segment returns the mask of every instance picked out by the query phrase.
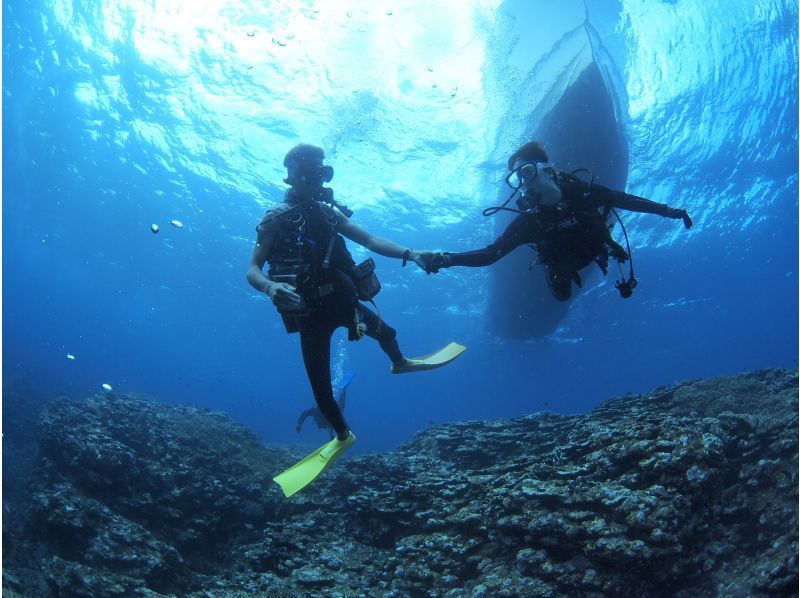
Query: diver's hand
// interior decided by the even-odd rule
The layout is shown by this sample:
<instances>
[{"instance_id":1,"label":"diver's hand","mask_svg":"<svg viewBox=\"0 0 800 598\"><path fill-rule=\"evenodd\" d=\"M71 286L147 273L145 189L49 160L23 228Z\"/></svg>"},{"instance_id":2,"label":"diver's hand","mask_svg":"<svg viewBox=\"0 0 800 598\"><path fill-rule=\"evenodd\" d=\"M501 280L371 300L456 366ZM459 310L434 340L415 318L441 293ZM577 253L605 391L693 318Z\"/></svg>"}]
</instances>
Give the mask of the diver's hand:
<instances>
[{"instance_id":1,"label":"diver's hand","mask_svg":"<svg viewBox=\"0 0 800 598\"><path fill-rule=\"evenodd\" d=\"M267 289L267 294L271 299L273 304L279 309L290 309L300 307L302 303L302 299L292 286L286 283L278 282L273 282Z\"/></svg>"},{"instance_id":2,"label":"diver's hand","mask_svg":"<svg viewBox=\"0 0 800 598\"><path fill-rule=\"evenodd\" d=\"M441 253L427 250L413 250L409 257L422 269L429 273L428 267L431 262L436 260Z\"/></svg>"},{"instance_id":3,"label":"diver's hand","mask_svg":"<svg viewBox=\"0 0 800 598\"><path fill-rule=\"evenodd\" d=\"M629 258L628 253L618 244L614 243L614 244L611 248L610 254L619 264L626 262Z\"/></svg>"},{"instance_id":4,"label":"diver's hand","mask_svg":"<svg viewBox=\"0 0 800 598\"><path fill-rule=\"evenodd\" d=\"M693 225L692 220L685 209L673 209L670 215L671 218L677 219L679 218L683 220L684 225L686 229L690 229Z\"/></svg>"},{"instance_id":5,"label":"diver's hand","mask_svg":"<svg viewBox=\"0 0 800 598\"><path fill-rule=\"evenodd\" d=\"M425 269L428 274L433 273L438 273L441 269L449 267L449 261L447 253L437 252L434 258L429 261L426 266Z\"/></svg>"}]
</instances>

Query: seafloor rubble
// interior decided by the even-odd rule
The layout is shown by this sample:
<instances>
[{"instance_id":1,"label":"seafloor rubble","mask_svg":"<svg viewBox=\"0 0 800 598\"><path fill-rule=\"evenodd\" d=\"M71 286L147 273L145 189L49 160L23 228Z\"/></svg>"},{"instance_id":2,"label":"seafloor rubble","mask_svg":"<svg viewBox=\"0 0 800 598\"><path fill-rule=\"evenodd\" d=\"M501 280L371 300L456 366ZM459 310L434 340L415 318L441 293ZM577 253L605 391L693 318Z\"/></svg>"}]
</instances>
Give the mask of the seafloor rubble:
<instances>
[{"instance_id":1,"label":"seafloor rubble","mask_svg":"<svg viewBox=\"0 0 800 598\"><path fill-rule=\"evenodd\" d=\"M565 416L543 413L517 419L438 425L420 433L394 453L344 458L307 490L287 500L269 478L302 456L262 445L251 432L218 413L163 404L135 396L103 395L80 402L62 400L47 404L40 417L39 452L27 483L4 503L3 589L7 596L248 596L608 596L784 595L798 592L798 373L767 370L735 377L696 381L611 400L587 415Z\"/></svg>"}]
</instances>

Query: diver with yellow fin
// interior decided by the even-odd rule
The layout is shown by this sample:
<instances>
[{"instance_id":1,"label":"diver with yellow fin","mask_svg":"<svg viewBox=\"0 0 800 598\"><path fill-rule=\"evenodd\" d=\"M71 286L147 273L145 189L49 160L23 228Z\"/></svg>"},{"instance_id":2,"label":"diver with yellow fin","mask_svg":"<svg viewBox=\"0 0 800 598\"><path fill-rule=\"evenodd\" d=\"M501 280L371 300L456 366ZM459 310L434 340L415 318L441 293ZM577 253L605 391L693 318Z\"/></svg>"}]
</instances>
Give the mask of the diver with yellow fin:
<instances>
[{"instance_id":1,"label":"diver with yellow fin","mask_svg":"<svg viewBox=\"0 0 800 598\"><path fill-rule=\"evenodd\" d=\"M375 235L349 221L352 212L334 199L332 189L323 185L333 179L333 167L323 164L324 150L313 145L299 144L286 153L283 164L287 170L286 184L290 185L281 203L267 211L257 227L257 237L246 279L255 289L268 295L280 313L287 333L299 332L302 355L315 400L321 412L336 432L336 438L275 478L288 497L309 484L337 459L355 440L333 395L330 366L330 342L333 332L339 327L347 327L349 340L358 340L364 336L376 339L391 361L392 373L406 373L441 367L459 356L466 348L453 343L430 355L414 359L405 358L399 348L394 329L361 301L371 301L380 289L372 257L357 265L346 247L343 236L383 256L401 259L404 267L409 260L425 270L438 253L408 249L390 240ZM261 269L269 262L268 277Z\"/></svg>"}]
</instances>

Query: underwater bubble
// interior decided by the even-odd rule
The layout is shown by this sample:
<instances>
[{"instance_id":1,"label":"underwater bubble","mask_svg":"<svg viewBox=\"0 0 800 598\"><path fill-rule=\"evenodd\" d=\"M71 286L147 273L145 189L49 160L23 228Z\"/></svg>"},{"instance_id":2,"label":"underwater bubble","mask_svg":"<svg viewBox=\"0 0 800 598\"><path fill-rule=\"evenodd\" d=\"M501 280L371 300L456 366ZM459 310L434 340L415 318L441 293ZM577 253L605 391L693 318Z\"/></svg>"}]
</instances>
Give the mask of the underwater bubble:
<instances>
[{"instance_id":1,"label":"underwater bubble","mask_svg":"<svg viewBox=\"0 0 800 598\"><path fill-rule=\"evenodd\" d=\"M75 355L71 354L72 353L67 353L67 359L71 360L75 360L76 359Z\"/></svg>"},{"instance_id":2,"label":"underwater bubble","mask_svg":"<svg viewBox=\"0 0 800 598\"><path fill-rule=\"evenodd\" d=\"M151 232L154 234L158 233L159 232L159 228L157 224L152 224L150 228Z\"/></svg>"},{"instance_id":3,"label":"underwater bubble","mask_svg":"<svg viewBox=\"0 0 800 598\"><path fill-rule=\"evenodd\" d=\"M273 43L283 47L287 45L287 41L281 38L275 37L273 37L272 40Z\"/></svg>"},{"instance_id":4,"label":"underwater bubble","mask_svg":"<svg viewBox=\"0 0 800 598\"><path fill-rule=\"evenodd\" d=\"M247 32L247 36L253 38L255 34L255 31L251 30Z\"/></svg>"},{"instance_id":5,"label":"underwater bubble","mask_svg":"<svg viewBox=\"0 0 800 598\"><path fill-rule=\"evenodd\" d=\"M388 10L386 13L387 16L391 16L393 13L393 11L392 10Z\"/></svg>"},{"instance_id":6,"label":"underwater bubble","mask_svg":"<svg viewBox=\"0 0 800 598\"><path fill-rule=\"evenodd\" d=\"M112 386L106 383L104 383L103 382L102 387L106 392L111 392L112 390Z\"/></svg>"},{"instance_id":7,"label":"underwater bubble","mask_svg":"<svg viewBox=\"0 0 800 598\"><path fill-rule=\"evenodd\" d=\"M175 220L171 220L170 223L171 225L177 228L183 228L184 224L179 220L173 219Z\"/></svg>"}]
</instances>

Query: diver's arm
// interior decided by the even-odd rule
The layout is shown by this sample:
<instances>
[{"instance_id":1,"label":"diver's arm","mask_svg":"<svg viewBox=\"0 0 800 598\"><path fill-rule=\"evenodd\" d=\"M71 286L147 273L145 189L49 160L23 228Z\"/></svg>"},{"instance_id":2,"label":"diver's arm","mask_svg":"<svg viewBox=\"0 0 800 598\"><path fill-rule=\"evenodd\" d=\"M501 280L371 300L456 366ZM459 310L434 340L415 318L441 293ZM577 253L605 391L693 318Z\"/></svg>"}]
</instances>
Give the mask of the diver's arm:
<instances>
[{"instance_id":1,"label":"diver's arm","mask_svg":"<svg viewBox=\"0 0 800 598\"><path fill-rule=\"evenodd\" d=\"M536 226L531 214L520 214L511 222L507 228L493 243L482 249L457 253L446 252L442 254L441 265L436 264L437 267L464 266L469 267L481 267L491 265L513 250L521 245L536 242Z\"/></svg>"},{"instance_id":2,"label":"diver's arm","mask_svg":"<svg viewBox=\"0 0 800 598\"><path fill-rule=\"evenodd\" d=\"M598 185L591 185L591 199L597 206L609 206L635 212L653 214L674 219L682 219L686 228L691 228L692 222L686 210L676 208L631 194L614 190Z\"/></svg>"},{"instance_id":3,"label":"diver's arm","mask_svg":"<svg viewBox=\"0 0 800 598\"><path fill-rule=\"evenodd\" d=\"M247 274L247 280L253 288L268 295L271 299L274 305L281 307L292 307L300 304L301 298L290 285L269 280L263 273L263 267L266 262L271 241L271 236L265 227L259 226L257 242L253 250Z\"/></svg>"},{"instance_id":4,"label":"diver's arm","mask_svg":"<svg viewBox=\"0 0 800 598\"><path fill-rule=\"evenodd\" d=\"M496 242L482 249L464 252L455 253L443 252L443 262L440 267L464 266L467 267L482 267L492 265L505 255L508 251L503 252L502 250L494 249Z\"/></svg>"},{"instance_id":5,"label":"diver's arm","mask_svg":"<svg viewBox=\"0 0 800 598\"><path fill-rule=\"evenodd\" d=\"M247 280L253 288L271 296L269 290L275 283L269 280L264 274L262 269L267 259L267 250L265 246L257 242L253 249L249 268L247 272Z\"/></svg>"},{"instance_id":6,"label":"diver's arm","mask_svg":"<svg viewBox=\"0 0 800 598\"><path fill-rule=\"evenodd\" d=\"M427 263L437 255L434 251L415 250L404 247L388 239L374 235L365 229L357 225L341 214L337 212L337 228L340 233L349 239L380 255L392 258L414 261L419 266L424 269Z\"/></svg>"}]
</instances>

